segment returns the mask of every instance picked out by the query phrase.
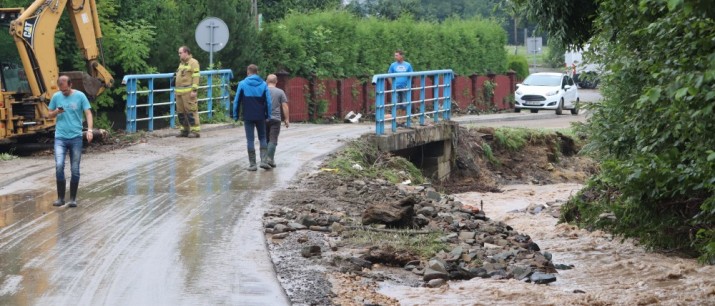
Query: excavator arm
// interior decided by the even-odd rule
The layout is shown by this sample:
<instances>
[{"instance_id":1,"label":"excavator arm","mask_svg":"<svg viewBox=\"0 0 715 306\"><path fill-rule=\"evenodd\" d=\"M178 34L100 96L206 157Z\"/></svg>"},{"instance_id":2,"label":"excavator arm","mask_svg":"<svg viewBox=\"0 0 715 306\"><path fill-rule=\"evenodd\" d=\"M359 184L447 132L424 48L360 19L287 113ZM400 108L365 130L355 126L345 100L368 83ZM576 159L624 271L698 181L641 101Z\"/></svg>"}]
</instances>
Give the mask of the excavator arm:
<instances>
[{"instance_id":1,"label":"excavator arm","mask_svg":"<svg viewBox=\"0 0 715 306\"><path fill-rule=\"evenodd\" d=\"M73 87L83 91L90 97L95 97L113 84L113 78L100 62L102 33L100 28L95 0L36 0L26 9L0 9L0 13L19 14L19 17L10 23L10 33L13 37L17 46L29 83L32 95L39 98L43 101L48 101L58 89L56 82L60 74L68 75L73 81ZM55 48L55 33L61 15L66 9L74 30L75 36L82 55L87 65L86 72L59 72Z\"/></svg>"}]
</instances>

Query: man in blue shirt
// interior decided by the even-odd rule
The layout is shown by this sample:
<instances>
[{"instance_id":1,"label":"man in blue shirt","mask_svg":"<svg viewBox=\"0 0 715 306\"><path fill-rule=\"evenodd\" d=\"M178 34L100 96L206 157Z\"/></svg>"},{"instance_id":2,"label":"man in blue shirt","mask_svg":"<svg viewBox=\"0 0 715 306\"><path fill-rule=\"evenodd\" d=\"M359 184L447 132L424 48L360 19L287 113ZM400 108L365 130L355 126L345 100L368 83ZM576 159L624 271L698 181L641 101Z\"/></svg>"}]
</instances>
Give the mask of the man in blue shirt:
<instances>
[{"instance_id":1,"label":"man in blue shirt","mask_svg":"<svg viewBox=\"0 0 715 306\"><path fill-rule=\"evenodd\" d=\"M247 77L239 83L236 91L236 95L233 103L234 107L232 116L234 120L238 120L238 110L242 109L242 117L244 124L246 136L249 161L248 171L257 171L255 147L254 129L257 131L260 145L261 162L260 167L267 170L272 168L267 162L266 120L271 118L271 96L266 83L258 74L258 67L252 64L247 67Z\"/></svg>"},{"instance_id":2,"label":"man in blue shirt","mask_svg":"<svg viewBox=\"0 0 715 306\"><path fill-rule=\"evenodd\" d=\"M83 120L83 113L86 117L88 129L86 136L89 143L93 138L93 118L89 102L84 93L71 88L72 83L70 78L66 76L60 76L57 83L60 91L53 95L49 104L49 118L56 118L54 152L56 167L56 179L58 199L54 202L53 206L64 206L66 183L64 169L66 156L69 151L71 170L70 193L69 207L77 207L76 197L80 176L80 162L83 142L82 138Z\"/></svg>"},{"instance_id":3,"label":"man in blue shirt","mask_svg":"<svg viewBox=\"0 0 715 306\"><path fill-rule=\"evenodd\" d=\"M392 88L396 91L398 103L410 102L412 101L407 101L407 94L411 85L411 77L396 77ZM398 73L413 72L413 68L409 62L404 61L404 52L401 50L396 50L394 54L395 61L390 66L387 73ZM412 104L407 105L397 105L397 116L406 116L405 110ZM388 78L388 82L392 83L392 78Z\"/></svg>"}]
</instances>

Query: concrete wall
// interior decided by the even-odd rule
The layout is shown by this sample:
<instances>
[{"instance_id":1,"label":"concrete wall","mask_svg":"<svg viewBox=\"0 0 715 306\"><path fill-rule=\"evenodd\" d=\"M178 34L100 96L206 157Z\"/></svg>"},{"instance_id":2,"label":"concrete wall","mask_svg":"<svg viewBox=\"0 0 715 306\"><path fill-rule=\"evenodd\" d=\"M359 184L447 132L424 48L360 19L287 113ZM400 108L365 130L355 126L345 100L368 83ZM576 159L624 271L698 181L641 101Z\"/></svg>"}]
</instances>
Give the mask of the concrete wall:
<instances>
[{"instance_id":1,"label":"concrete wall","mask_svg":"<svg viewBox=\"0 0 715 306\"><path fill-rule=\"evenodd\" d=\"M376 144L379 150L392 152L397 155L405 157L422 170L424 175L434 180L441 181L447 179L454 163L456 154L453 145L459 125L455 122L448 121L431 126L419 126L413 129L400 129L395 133L383 135L372 135L368 138Z\"/></svg>"}]
</instances>

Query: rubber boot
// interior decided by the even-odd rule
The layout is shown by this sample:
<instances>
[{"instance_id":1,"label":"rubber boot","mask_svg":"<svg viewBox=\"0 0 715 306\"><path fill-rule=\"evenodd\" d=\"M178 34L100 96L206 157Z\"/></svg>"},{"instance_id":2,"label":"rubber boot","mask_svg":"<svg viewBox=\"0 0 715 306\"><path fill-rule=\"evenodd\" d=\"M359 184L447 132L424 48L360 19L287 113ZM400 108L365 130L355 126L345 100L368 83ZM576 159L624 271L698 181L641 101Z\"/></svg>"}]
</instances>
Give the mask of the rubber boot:
<instances>
[{"instance_id":1,"label":"rubber boot","mask_svg":"<svg viewBox=\"0 0 715 306\"><path fill-rule=\"evenodd\" d=\"M276 144L272 143L270 143L268 144L267 155L267 164L273 168L277 167L274 161L274 157L276 149Z\"/></svg>"},{"instance_id":2,"label":"rubber boot","mask_svg":"<svg viewBox=\"0 0 715 306\"><path fill-rule=\"evenodd\" d=\"M78 186L79 182L77 181L78 182L71 181L70 184L70 200L68 204L69 207L77 207L76 196L77 196Z\"/></svg>"},{"instance_id":3,"label":"rubber boot","mask_svg":"<svg viewBox=\"0 0 715 306\"><path fill-rule=\"evenodd\" d=\"M256 155L255 150L250 150L249 148L248 153L249 163L249 167L246 169L249 171L257 171L256 160Z\"/></svg>"},{"instance_id":4,"label":"rubber boot","mask_svg":"<svg viewBox=\"0 0 715 306\"><path fill-rule=\"evenodd\" d=\"M260 148L261 160L260 167L263 169L267 170L272 169L270 165L267 162L268 157L267 156L267 149L265 148Z\"/></svg>"},{"instance_id":5,"label":"rubber boot","mask_svg":"<svg viewBox=\"0 0 715 306\"><path fill-rule=\"evenodd\" d=\"M61 206L65 204L64 200L66 187L66 181L59 181L59 179L56 183L58 199L57 200L53 202L53 206L57 206L57 207Z\"/></svg>"}]
</instances>

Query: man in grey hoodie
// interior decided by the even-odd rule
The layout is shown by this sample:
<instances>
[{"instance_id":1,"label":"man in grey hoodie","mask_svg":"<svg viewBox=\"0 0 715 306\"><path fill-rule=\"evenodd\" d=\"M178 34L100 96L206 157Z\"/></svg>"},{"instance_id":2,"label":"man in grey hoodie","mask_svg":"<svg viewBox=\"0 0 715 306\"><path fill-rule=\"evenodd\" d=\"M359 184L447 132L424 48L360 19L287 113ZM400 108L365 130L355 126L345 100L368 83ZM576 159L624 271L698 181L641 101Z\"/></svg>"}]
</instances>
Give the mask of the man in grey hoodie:
<instances>
[{"instance_id":1,"label":"man in grey hoodie","mask_svg":"<svg viewBox=\"0 0 715 306\"><path fill-rule=\"evenodd\" d=\"M271 108L271 97L266 83L261 77L257 75L258 69L257 65L252 64L247 67L247 77L238 84L234 100L233 119L238 121L238 113L240 108L245 129L249 162L248 171L257 171L256 160L254 130L257 131L260 147L261 160L260 167L267 170L271 168L267 161L266 120L271 118L270 114Z\"/></svg>"}]
</instances>

